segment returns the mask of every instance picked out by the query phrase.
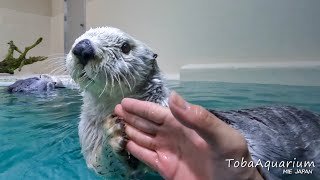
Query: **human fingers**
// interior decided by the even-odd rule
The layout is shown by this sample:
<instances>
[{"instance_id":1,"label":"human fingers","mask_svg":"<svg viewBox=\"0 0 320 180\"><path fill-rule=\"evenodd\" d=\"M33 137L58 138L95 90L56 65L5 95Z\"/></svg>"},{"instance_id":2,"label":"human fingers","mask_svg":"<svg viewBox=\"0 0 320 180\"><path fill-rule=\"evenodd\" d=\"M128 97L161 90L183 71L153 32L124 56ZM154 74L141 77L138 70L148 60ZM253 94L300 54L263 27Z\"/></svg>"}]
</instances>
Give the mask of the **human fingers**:
<instances>
[{"instance_id":1,"label":"human fingers","mask_svg":"<svg viewBox=\"0 0 320 180\"><path fill-rule=\"evenodd\" d=\"M203 139L214 147L223 151L234 148L231 147L235 147L234 149L236 149L240 146L245 148L246 144L244 138L241 137L241 134L219 119L207 110L200 106L187 103L183 98L176 93L172 92L169 99L169 106L172 113L176 119L186 126L190 128L195 130Z\"/></svg>"},{"instance_id":2,"label":"human fingers","mask_svg":"<svg viewBox=\"0 0 320 180\"><path fill-rule=\"evenodd\" d=\"M154 151L155 149L156 151L156 144L155 137L149 135L144 133L133 127L129 125L126 125L125 132L129 139L133 141L137 144L138 144L143 147Z\"/></svg>"},{"instance_id":3,"label":"human fingers","mask_svg":"<svg viewBox=\"0 0 320 180\"><path fill-rule=\"evenodd\" d=\"M115 108L115 111L114 111L118 116L123 117L123 120L128 124L143 132L151 135L155 135L157 133L158 129L158 125L153 122L154 121L149 121L145 119L135 115L127 112L123 109L122 105L118 104Z\"/></svg>"},{"instance_id":4,"label":"human fingers","mask_svg":"<svg viewBox=\"0 0 320 180\"><path fill-rule=\"evenodd\" d=\"M156 152L146 148L142 146L141 146L133 141L129 140L126 146L127 150L135 157L141 161L142 161L156 171L160 170L159 169L159 161L158 156Z\"/></svg>"},{"instance_id":5,"label":"human fingers","mask_svg":"<svg viewBox=\"0 0 320 180\"><path fill-rule=\"evenodd\" d=\"M141 117L147 120L149 120L157 124L163 124L164 120L170 115L170 111L166 108L159 105L151 102L143 101L138 100L129 98L124 98L121 103L123 109L128 112Z\"/></svg>"}]
</instances>

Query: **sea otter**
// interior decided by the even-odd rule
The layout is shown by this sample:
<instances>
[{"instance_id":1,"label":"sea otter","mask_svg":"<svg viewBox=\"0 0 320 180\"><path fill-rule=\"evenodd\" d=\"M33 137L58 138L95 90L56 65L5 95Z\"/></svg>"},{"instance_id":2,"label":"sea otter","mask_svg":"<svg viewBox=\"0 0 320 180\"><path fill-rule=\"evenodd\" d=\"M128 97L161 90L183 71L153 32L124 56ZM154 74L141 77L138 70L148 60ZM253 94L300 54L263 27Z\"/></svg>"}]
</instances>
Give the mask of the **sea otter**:
<instances>
[{"instance_id":1,"label":"sea otter","mask_svg":"<svg viewBox=\"0 0 320 180\"><path fill-rule=\"evenodd\" d=\"M63 88L64 86L61 81L61 80L55 77L47 75L41 75L38 77L32 77L24 79L17 80L16 82L8 86L7 91L10 93L18 93L41 92L48 92L53 90L57 88Z\"/></svg>"},{"instance_id":2,"label":"sea otter","mask_svg":"<svg viewBox=\"0 0 320 180\"><path fill-rule=\"evenodd\" d=\"M126 178L135 178L139 174L149 170L146 166L125 151L126 137L122 120L113 114L114 108L125 96L156 103L167 107L169 91L165 85L164 79L156 61L157 55L148 46L122 31L116 28L108 27L103 27L88 30L76 40L66 58L66 67L72 78L79 84L83 94L83 103L79 128L79 133L81 148L87 164L91 168L97 173L105 177ZM254 161L283 161L297 159L303 161L313 161L316 166L314 172L310 177L319 177L320 145L320 116L311 112L291 107L261 107L243 110L223 112L219 111L210 111L222 120L241 132L247 140L250 152ZM286 178L281 169L277 168L269 170L263 167L263 173L266 178L275 179Z\"/></svg>"}]
</instances>

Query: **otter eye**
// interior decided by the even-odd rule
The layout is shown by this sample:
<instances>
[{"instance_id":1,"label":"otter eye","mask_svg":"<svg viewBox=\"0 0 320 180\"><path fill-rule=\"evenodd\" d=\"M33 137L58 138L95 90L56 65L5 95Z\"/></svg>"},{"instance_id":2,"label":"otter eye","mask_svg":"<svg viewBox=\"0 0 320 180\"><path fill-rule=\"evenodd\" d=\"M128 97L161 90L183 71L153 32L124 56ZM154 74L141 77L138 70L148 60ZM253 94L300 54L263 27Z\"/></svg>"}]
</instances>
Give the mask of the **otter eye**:
<instances>
[{"instance_id":1,"label":"otter eye","mask_svg":"<svg viewBox=\"0 0 320 180\"><path fill-rule=\"evenodd\" d=\"M131 48L131 47L128 43L124 43L121 47L122 52L126 54L128 54L130 52Z\"/></svg>"}]
</instances>

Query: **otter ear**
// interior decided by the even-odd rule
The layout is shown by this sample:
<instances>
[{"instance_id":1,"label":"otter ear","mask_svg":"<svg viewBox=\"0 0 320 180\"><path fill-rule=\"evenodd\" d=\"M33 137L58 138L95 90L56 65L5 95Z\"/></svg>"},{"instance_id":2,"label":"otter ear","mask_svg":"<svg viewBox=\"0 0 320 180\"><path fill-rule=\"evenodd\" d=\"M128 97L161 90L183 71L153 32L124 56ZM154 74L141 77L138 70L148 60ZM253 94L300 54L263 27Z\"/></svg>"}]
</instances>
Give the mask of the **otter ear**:
<instances>
[{"instance_id":1,"label":"otter ear","mask_svg":"<svg viewBox=\"0 0 320 180\"><path fill-rule=\"evenodd\" d=\"M153 55L154 60L155 59L159 56L155 53Z\"/></svg>"}]
</instances>

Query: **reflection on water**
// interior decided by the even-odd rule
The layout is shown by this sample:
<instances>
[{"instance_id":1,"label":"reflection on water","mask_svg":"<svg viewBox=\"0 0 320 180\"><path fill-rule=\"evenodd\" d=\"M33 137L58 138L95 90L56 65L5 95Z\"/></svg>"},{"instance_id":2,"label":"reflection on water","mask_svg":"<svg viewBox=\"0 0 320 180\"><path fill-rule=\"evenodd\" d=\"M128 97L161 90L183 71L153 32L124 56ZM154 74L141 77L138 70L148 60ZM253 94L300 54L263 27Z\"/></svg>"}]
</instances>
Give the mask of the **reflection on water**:
<instances>
[{"instance_id":1,"label":"reflection on water","mask_svg":"<svg viewBox=\"0 0 320 180\"><path fill-rule=\"evenodd\" d=\"M229 83L196 82L180 82L176 81L169 84L170 87L183 95L188 100L194 103L213 109L220 109L224 110L233 109L245 108L258 106L275 105L288 105L295 106L310 110L317 112L320 112L320 87L294 86L268 85L257 84Z\"/></svg>"},{"instance_id":2,"label":"reflection on water","mask_svg":"<svg viewBox=\"0 0 320 180\"><path fill-rule=\"evenodd\" d=\"M0 179L101 179L87 168L81 154L78 140L77 127L81 103L81 97L77 90L61 89L48 94L7 94L4 89L0 89ZM194 103L202 105L208 108L221 109L233 109L274 104L283 104L296 106L319 112L320 112L320 87L303 87L271 85L237 84L200 82L184 83L173 81L167 85L171 88L182 94L186 99Z\"/></svg>"},{"instance_id":3,"label":"reflection on water","mask_svg":"<svg viewBox=\"0 0 320 180\"><path fill-rule=\"evenodd\" d=\"M59 179L63 178L74 179L96 179L95 174L87 170L80 151L77 132L77 125L81 102L81 97L77 91L73 90L60 90L52 93L39 95L33 94L7 94L2 90L0 94L0 162L0 179Z\"/></svg>"}]
</instances>

